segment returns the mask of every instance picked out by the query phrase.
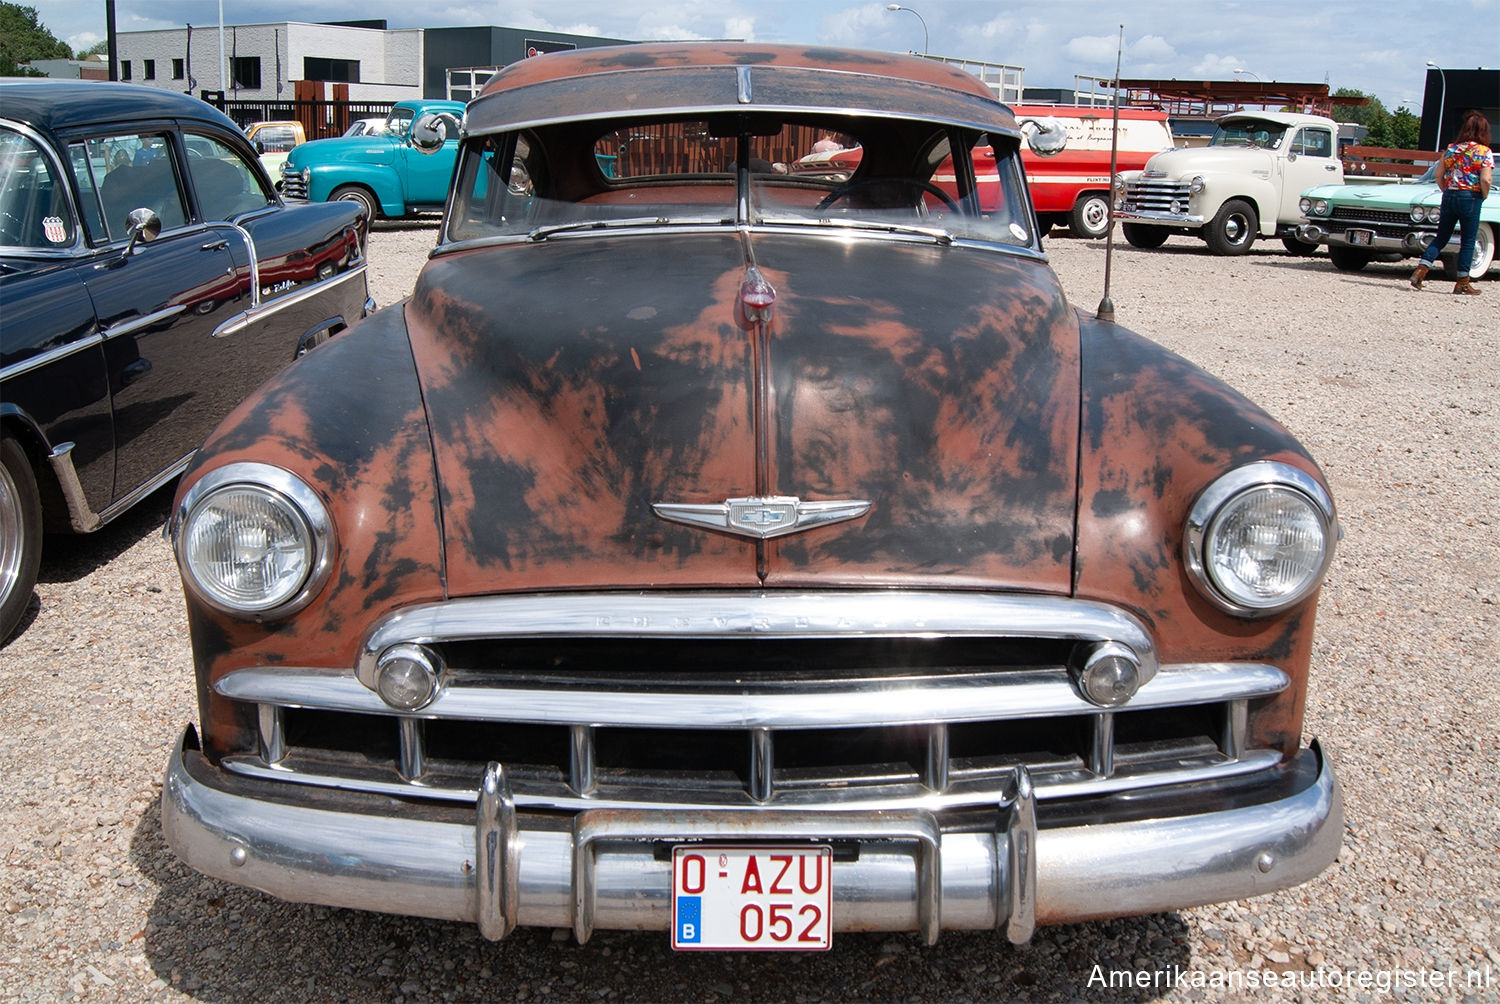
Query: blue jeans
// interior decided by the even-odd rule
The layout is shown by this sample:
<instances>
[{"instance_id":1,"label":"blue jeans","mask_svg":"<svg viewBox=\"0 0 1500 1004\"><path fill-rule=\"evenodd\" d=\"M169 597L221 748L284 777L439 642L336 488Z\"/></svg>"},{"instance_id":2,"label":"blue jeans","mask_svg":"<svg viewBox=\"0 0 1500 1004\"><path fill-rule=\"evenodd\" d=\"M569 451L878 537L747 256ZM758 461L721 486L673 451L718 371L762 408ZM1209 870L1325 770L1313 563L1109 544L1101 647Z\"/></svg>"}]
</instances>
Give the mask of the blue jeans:
<instances>
[{"instance_id":1,"label":"blue jeans","mask_svg":"<svg viewBox=\"0 0 1500 1004\"><path fill-rule=\"evenodd\" d=\"M1421 262L1430 266L1436 262L1440 252L1450 240L1456 224L1460 232L1460 248L1455 276L1459 278L1468 276L1473 260L1483 200L1478 191L1449 189L1442 195L1437 233L1424 252Z\"/></svg>"}]
</instances>

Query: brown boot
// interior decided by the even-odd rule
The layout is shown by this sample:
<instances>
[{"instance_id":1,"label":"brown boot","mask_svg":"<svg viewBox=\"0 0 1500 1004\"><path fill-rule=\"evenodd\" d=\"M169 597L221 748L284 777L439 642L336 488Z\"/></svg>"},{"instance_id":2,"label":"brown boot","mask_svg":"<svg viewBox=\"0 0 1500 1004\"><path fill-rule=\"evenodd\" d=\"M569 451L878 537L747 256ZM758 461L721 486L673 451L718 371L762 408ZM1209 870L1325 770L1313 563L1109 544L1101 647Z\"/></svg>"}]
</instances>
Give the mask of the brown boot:
<instances>
[{"instance_id":1,"label":"brown boot","mask_svg":"<svg viewBox=\"0 0 1500 1004\"><path fill-rule=\"evenodd\" d=\"M1471 279L1468 275L1458 279L1453 290L1454 294L1480 295L1481 290L1472 285Z\"/></svg>"},{"instance_id":2,"label":"brown boot","mask_svg":"<svg viewBox=\"0 0 1500 1004\"><path fill-rule=\"evenodd\" d=\"M1417 266L1410 279L1410 284L1414 289L1421 290L1425 279L1429 271L1429 265L1424 262Z\"/></svg>"}]
</instances>

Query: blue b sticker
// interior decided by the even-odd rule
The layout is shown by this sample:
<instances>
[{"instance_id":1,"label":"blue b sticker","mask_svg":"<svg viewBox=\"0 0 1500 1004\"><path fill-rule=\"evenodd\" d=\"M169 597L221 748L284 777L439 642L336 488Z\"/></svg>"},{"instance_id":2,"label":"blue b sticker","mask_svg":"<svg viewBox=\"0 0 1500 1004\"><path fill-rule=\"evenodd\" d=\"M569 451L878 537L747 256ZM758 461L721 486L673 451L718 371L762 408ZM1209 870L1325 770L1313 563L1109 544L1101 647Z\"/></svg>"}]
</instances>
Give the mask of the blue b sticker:
<instances>
[{"instance_id":1,"label":"blue b sticker","mask_svg":"<svg viewBox=\"0 0 1500 1004\"><path fill-rule=\"evenodd\" d=\"M677 940L679 944L692 944L701 942L701 897L693 896L680 896L676 899L677 915Z\"/></svg>"}]
</instances>

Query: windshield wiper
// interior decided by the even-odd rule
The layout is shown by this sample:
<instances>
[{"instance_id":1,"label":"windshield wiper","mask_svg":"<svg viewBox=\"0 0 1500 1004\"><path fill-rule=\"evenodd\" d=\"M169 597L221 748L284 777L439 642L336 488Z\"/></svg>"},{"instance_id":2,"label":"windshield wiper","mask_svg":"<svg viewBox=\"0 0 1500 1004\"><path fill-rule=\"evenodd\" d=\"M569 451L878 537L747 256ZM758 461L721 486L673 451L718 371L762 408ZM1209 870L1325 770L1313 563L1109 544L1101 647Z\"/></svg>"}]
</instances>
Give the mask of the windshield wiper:
<instances>
[{"instance_id":1,"label":"windshield wiper","mask_svg":"<svg viewBox=\"0 0 1500 1004\"><path fill-rule=\"evenodd\" d=\"M817 226L895 234L907 234L926 237L941 245L949 245L954 241L953 235L949 230L940 227L870 221L866 220L844 220L827 217L808 218L804 217L788 217L786 218L765 218L762 222L775 223L812 224Z\"/></svg>"},{"instance_id":2,"label":"windshield wiper","mask_svg":"<svg viewBox=\"0 0 1500 1004\"><path fill-rule=\"evenodd\" d=\"M723 218L709 218L677 219L666 217L636 217L621 219L593 220L536 227L527 234L530 241L543 241L552 236L563 233L622 228L664 226L697 225L729 225L733 223L733 219Z\"/></svg>"}]
</instances>

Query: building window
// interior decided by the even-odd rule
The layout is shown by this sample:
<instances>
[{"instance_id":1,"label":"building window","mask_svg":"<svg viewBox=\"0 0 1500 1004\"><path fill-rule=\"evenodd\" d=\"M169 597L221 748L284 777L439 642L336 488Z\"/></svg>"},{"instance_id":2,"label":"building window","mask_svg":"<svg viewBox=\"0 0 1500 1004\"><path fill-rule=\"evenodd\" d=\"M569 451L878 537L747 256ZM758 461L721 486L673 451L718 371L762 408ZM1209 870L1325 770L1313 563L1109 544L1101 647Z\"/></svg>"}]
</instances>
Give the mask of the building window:
<instances>
[{"instance_id":1,"label":"building window","mask_svg":"<svg viewBox=\"0 0 1500 1004\"><path fill-rule=\"evenodd\" d=\"M259 89L261 85L260 57L237 57L232 60L232 75L235 87L241 89Z\"/></svg>"},{"instance_id":2,"label":"building window","mask_svg":"<svg viewBox=\"0 0 1500 1004\"><path fill-rule=\"evenodd\" d=\"M143 61L143 80L155 80L155 59L147 59Z\"/></svg>"},{"instance_id":3,"label":"building window","mask_svg":"<svg viewBox=\"0 0 1500 1004\"><path fill-rule=\"evenodd\" d=\"M174 58L172 61L172 79L177 80L184 80L185 72L184 60L179 58Z\"/></svg>"},{"instance_id":4,"label":"building window","mask_svg":"<svg viewBox=\"0 0 1500 1004\"><path fill-rule=\"evenodd\" d=\"M130 60L120 60L120 80L125 81L132 80L132 69Z\"/></svg>"},{"instance_id":5,"label":"building window","mask_svg":"<svg viewBox=\"0 0 1500 1004\"><path fill-rule=\"evenodd\" d=\"M358 60L346 60L327 58L304 57L304 65L303 78L309 80L345 83L360 83L360 64Z\"/></svg>"}]
</instances>

